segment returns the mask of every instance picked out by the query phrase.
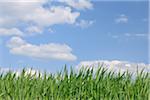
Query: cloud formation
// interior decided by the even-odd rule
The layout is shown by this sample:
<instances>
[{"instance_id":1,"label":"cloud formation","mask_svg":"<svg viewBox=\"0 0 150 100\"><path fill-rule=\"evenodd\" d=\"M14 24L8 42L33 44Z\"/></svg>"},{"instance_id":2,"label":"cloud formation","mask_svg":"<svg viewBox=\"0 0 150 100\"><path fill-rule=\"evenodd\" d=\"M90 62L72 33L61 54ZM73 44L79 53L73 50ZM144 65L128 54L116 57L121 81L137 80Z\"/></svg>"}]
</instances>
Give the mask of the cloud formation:
<instances>
[{"instance_id":1,"label":"cloud formation","mask_svg":"<svg viewBox=\"0 0 150 100\"><path fill-rule=\"evenodd\" d=\"M92 9L93 7L92 3L88 0L58 0L58 1L66 4L74 8L79 10Z\"/></svg>"},{"instance_id":2,"label":"cloud formation","mask_svg":"<svg viewBox=\"0 0 150 100\"><path fill-rule=\"evenodd\" d=\"M10 53L15 54L13 55L18 55L25 56L37 59L41 59L54 60L60 60L69 61L73 61L77 59L77 57L71 53L72 50L68 45L64 44L59 44L53 43L45 44L35 45L27 42L19 37L12 37L10 41L7 43L7 47L10 49Z\"/></svg>"},{"instance_id":3,"label":"cloud formation","mask_svg":"<svg viewBox=\"0 0 150 100\"><path fill-rule=\"evenodd\" d=\"M45 0L43 0L37 1L39 0L27 1L22 0L20 1L10 2L6 0L7 1L0 1L1 2L0 7L0 23L2 26L3 27L8 25L10 26L14 26L18 23L26 23L26 24L30 23L35 24L42 27L46 26L50 26L56 24L62 24L64 23L73 24L79 16L81 14L78 12L72 12L72 9L70 7L56 6L52 6L49 8L44 8L43 5Z\"/></svg>"},{"instance_id":4,"label":"cloud formation","mask_svg":"<svg viewBox=\"0 0 150 100\"><path fill-rule=\"evenodd\" d=\"M83 67L88 68L92 68L97 69L99 66L104 65L101 67L109 69L107 70L109 71L114 71L116 73L120 72L122 73L127 71L128 69L128 72L135 74L137 72L137 68L139 72L144 69L144 72L150 72L150 65L147 65L143 63L133 63L125 61L111 60L113 61L103 60L97 60L93 61L83 61L81 62L77 65L77 69L79 69Z\"/></svg>"},{"instance_id":5,"label":"cloud formation","mask_svg":"<svg viewBox=\"0 0 150 100\"><path fill-rule=\"evenodd\" d=\"M38 33L42 34L44 30L49 29L54 25L67 24L71 24L76 25L77 22L77 20L80 16L80 11L78 10L73 9L73 8L80 9L90 9L93 7L92 3L88 0L44 0L17 0L13 1L7 0L0 0L0 36L22 36L40 34ZM88 26L92 24L92 21L84 21L84 20L77 24L77 25L83 27L84 27ZM57 5L53 5L52 3L57 1ZM51 4L49 7L48 4Z\"/></svg>"},{"instance_id":6,"label":"cloud formation","mask_svg":"<svg viewBox=\"0 0 150 100\"><path fill-rule=\"evenodd\" d=\"M25 35L33 35L38 33L41 34L42 32L42 28L40 28L36 26L29 26L31 27L27 27L25 30L25 31L27 34Z\"/></svg>"},{"instance_id":7,"label":"cloud formation","mask_svg":"<svg viewBox=\"0 0 150 100\"><path fill-rule=\"evenodd\" d=\"M0 36L23 36L24 34L22 31L16 28L0 28Z\"/></svg>"},{"instance_id":8,"label":"cloud formation","mask_svg":"<svg viewBox=\"0 0 150 100\"><path fill-rule=\"evenodd\" d=\"M67 24L76 25L77 20L80 16L80 10L90 9L94 8L91 2L87 0L56 0L58 1L52 0L17 0L13 1L7 0L0 0L0 36L12 36L11 40L8 42L7 47L9 47L10 51L10 53L17 55L27 56L29 57L41 59L54 59L72 61L77 59L77 57L71 53L72 50L68 45L64 44L57 44L53 43L36 45L29 43L22 39L24 36L28 36L32 35L41 34L46 30L50 32L54 31L49 29L54 25ZM77 24L82 27L86 27L92 24L92 22L90 21L80 21L82 22ZM52 2L57 2L57 5L53 5ZM47 5L50 4L50 6Z\"/></svg>"},{"instance_id":9,"label":"cloud formation","mask_svg":"<svg viewBox=\"0 0 150 100\"><path fill-rule=\"evenodd\" d=\"M91 8L92 6L91 2L90 2L86 0L81 0L77 1L71 0L65 0L59 1L60 3L59 5L43 6L48 3L56 2L57 1L41 0L17 0L13 1L7 0L0 0L0 28L1 28L6 31L9 31L9 29L14 29L19 30L28 35L29 35L32 33L42 33L44 29L45 29L54 25L67 24L75 24L80 15L80 12L76 10L74 10L71 8L76 6L80 8ZM4 34L7 32L3 32L3 36L7 36L9 34ZM13 34L11 32L11 35L17 35L13 33ZM62 4L64 3L67 3L67 5ZM25 29L27 29L28 30L23 30ZM28 31L29 33L29 34L27 33ZM31 27L33 28L28 28ZM2 34L1 32L0 34ZM23 26L23 29L22 28Z\"/></svg>"}]
</instances>

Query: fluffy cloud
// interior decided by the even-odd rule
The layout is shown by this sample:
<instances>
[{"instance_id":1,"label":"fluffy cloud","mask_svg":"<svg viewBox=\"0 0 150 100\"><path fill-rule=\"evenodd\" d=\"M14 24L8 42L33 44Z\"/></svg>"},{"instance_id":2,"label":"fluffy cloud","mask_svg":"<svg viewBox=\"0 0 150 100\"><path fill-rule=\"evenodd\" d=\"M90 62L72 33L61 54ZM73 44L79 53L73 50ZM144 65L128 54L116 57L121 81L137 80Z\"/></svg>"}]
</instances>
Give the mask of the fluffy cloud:
<instances>
[{"instance_id":1,"label":"fluffy cloud","mask_svg":"<svg viewBox=\"0 0 150 100\"><path fill-rule=\"evenodd\" d=\"M36 33L41 34L47 28L57 24L73 24L82 27L87 27L92 24L93 24L93 21L88 21L82 20L79 22L77 22L77 18L78 19L80 15L80 11L78 10L73 9L73 8L80 9L90 9L93 7L92 3L88 0L57 0L59 1L51 0L11 0L13 1L7 0L0 0L0 28L7 30L16 28L18 30L16 34L15 34L11 32L9 34L14 35L20 36L20 34L18 35L18 31L19 31L26 34L27 35L32 35L32 33ZM59 4L55 5L52 5L52 1L53 2L57 2ZM51 4L50 6L45 6L43 5L48 5L46 4ZM0 33L6 36L8 35L8 34Z\"/></svg>"},{"instance_id":2,"label":"fluffy cloud","mask_svg":"<svg viewBox=\"0 0 150 100\"><path fill-rule=\"evenodd\" d=\"M110 71L113 71L117 73L120 72L122 73L127 71L127 70L131 73L135 74L137 72L137 68L139 72L140 71L143 69L144 69L144 72L150 72L150 65L147 65L143 63L133 63L125 61L121 61L115 60L111 61L105 60L99 60L95 61L83 61L78 64L77 67L79 69L82 67L88 68L92 68L97 69L98 67L99 66L104 65L101 67L106 68Z\"/></svg>"},{"instance_id":3,"label":"fluffy cloud","mask_svg":"<svg viewBox=\"0 0 150 100\"><path fill-rule=\"evenodd\" d=\"M17 0L13 1L7 0L0 0L0 35L10 36L14 35L21 36L24 32L26 35L30 35L33 33L42 33L45 28L50 27L53 25L60 24L75 24L75 23L77 19L80 15L80 12L78 11L73 11L71 7L66 6L62 6L62 4L55 6L51 5L51 6L46 8L46 7L42 6L48 2L55 2L52 0L53 1L45 0ZM16 34L15 32L16 30ZM14 32L11 32L12 31ZM22 33L21 32L22 30Z\"/></svg>"},{"instance_id":4,"label":"fluffy cloud","mask_svg":"<svg viewBox=\"0 0 150 100\"><path fill-rule=\"evenodd\" d=\"M34 26L30 26L25 29L25 30L28 35L32 35L36 33L40 33L41 34L42 33L42 29L40 27Z\"/></svg>"},{"instance_id":5,"label":"fluffy cloud","mask_svg":"<svg viewBox=\"0 0 150 100\"><path fill-rule=\"evenodd\" d=\"M62 24L66 23L71 24L75 23L76 19L79 17L80 13L78 12L73 12L72 13L71 8L67 7L58 6L54 6L49 10L47 10L43 8L39 8L35 10L32 14L25 16L24 17L25 21L31 21L39 26L49 26L57 24Z\"/></svg>"},{"instance_id":6,"label":"fluffy cloud","mask_svg":"<svg viewBox=\"0 0 150 100\"><path fill-rule=\"evenodd\" d=\"M28 15L29 15L35 11L35 9L37 9L42 6L43 2L42 0L32 0L35 2L29 2L29 0L28 1L22 0L17 0L13 1L7 0L3 1L5 0L0 0L0 26L3 27L14 27L17 23L21 23L21 21L25 19L23 18ZM36 2L37 1L39 2Z\"/></svg>"},{"instance_id":7,"label":"fluffy cloud","mask_svg":"<svg viewBox=\"0 0 150 100\"><path fill-rule=\"evenodd\" d=\"M56 24L62 24L64 23L73 24L79 16L81 14L78 12L72 12L72 9L70 7L56 6L51 6L51 7L46 9L46 8L43 7L43 0L37 1L38 0L30 1L24 1L26 0L20 1L19 0L17 1L8 3L8 1L2 2L0 5L0 23L2 26L6 26L9 24L12 24L8 26L13 26L17 24L18 23L32 23L42 27L43 26L48 26ZM5 25L6 23L7 25Z\"/></svg>"},{"instance_id":8,"label":"fluffy cloud","mask_svg":"<svg viewBox=\"0 0 150 100\"><path fill-rule=\"evenodd\" d=\"M9 28L11 29L7 28L0 28L0 36L23 36L25 34L23 32L16 28Z\"/></svg>"},{"instance_id":9,"label":"fluffy cloud","mask_svg":"<svg viewBox=\"0 0 150 100\"><path fill-rule=\"evenodd\" d=\"M91 21L84 20L80 20L80 21L76 23L76 26L78 26L82 28L86 28L90 26L95 22L91 20Z\"/></svg>"},{"instance_id":10,"label":"fluffy cloud","mask_svg":"<svg viewBox=\"0 0 150 100\"><path fill-rule=\"evenodd\" d=\"M70 6L76 9L81 10L88 9L92 9L93 7L92 3L88 0L59 0L59 2L61 2L65 3Z\"/></svg>"},{"instance_id":11,"label":"fluffy cloud","mask_svg":"<svg viewBox=\"0 0 150 100\"><path fill-rule=\"evenodd\" d=\"M121 15L117 18L115 20L116 23L127 23L128 21L128 17L125 15L123 14Z\"/></svg>"},{"instance_id":12,"label":"fluffy cloud","mask_svg":"<svg viewBox=\"0 0 150 100\"><path fill-rule=\"evenodd\" d=\"M72 50L68 45L64 44L59 44L53 43L45 44L35 45L28 43L24 40L19 37L12 37L10 41L7 44L7 45L10 49L10 53L14 54L15 55L20 55L29 57L34 58L41 59L45 59L52 60L50 59L59 60L73 61L77 59L77 57L71 53Z\"/></svg>"},{"instance_id":13,"label":"fluffy cloud","mask_svg":"<svg viewBox=\"0 0 150 100\"><path fill-rule=\"evenodd\" d=\"M87 0L60 0L58 4L56 5L52 5L52 2L57 2L54 0L4 0L0 0L0 36L18 36L16 37L10 38L12 39L8 42L8 46L10 49L10 53L18 55L28 56L29 57L36 58L49 59L70 60L76 60L76 56L75 56L71 53L72 49L67 45L63 44L57 44L53 43L36 45L31 44L20 38L18 37L42 33L46 30L48 29L48 31L52 32L51 27L52 26L58 24L72 24L76 25L78 19L80 15L80 11L78 10L77 9L91 9L93 6L91 2ZM82 27L86 27L92 24L94 22L90 21L81 21L81 22L77 24ZM45 5L50 4L50 7Z\"/></svg>"}]
</instances>

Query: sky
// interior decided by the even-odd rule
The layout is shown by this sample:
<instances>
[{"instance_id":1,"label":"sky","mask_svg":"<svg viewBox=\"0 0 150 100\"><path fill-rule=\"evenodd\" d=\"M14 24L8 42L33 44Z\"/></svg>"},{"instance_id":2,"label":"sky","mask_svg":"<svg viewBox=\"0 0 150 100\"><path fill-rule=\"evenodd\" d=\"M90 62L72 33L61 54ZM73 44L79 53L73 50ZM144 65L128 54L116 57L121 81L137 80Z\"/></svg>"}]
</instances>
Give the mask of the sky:
<instances>
[{"instance_id":1,"label":"sky","mask_svg":"<svg viewBox=\"0 0 150 100\"><path fill-rule=\"evenodd\" d=\"M148 48L149 46L148 42L150 38L148 36L148 1L137 0L131 1L106 1L70 0L34 0L30 1L26 0L17 0L13 1L5 0L0 0L0 66L12 68L16 69L26 67L31 67L52 72L55 72L61 70L65 64L70 68L70 66L75 66L84 61L107 60L112 60L127 61L137 63L143 63L148 64Z\"/></svg>"}]
</instances>

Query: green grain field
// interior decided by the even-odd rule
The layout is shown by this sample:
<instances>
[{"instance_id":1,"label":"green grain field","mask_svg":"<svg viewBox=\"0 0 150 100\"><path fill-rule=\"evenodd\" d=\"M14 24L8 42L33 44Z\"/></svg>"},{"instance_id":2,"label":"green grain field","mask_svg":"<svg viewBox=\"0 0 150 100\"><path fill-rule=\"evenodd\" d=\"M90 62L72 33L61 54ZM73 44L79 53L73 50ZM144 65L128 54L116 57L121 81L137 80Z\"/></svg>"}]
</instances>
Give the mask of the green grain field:
<instances>
[{"instance_id":1,"label":"green grain field","mask_svg":"<svg viewBox=\"0 0 150 100\"><path fill-rule=\"evenodd\" d=\"M108 70L101 67L99 67L99 68L96 72L91 69L81 69L78 72L72 69L68 72L67 68L65 66L64 70L55 74L45 74L47 73L37 75L36 73L33 75L29 74L25 74L26 70L22 70L22 72L18 77L15 73L11 72L5 73L1 73L0 78L0 100L150 100L150 77L149 73L145 73L141 72L138 73L134 79L131 74L127 72L126 72L122 74L121 73L115 74L114 72L106 71Z\"/></svg>"}]
</instances>

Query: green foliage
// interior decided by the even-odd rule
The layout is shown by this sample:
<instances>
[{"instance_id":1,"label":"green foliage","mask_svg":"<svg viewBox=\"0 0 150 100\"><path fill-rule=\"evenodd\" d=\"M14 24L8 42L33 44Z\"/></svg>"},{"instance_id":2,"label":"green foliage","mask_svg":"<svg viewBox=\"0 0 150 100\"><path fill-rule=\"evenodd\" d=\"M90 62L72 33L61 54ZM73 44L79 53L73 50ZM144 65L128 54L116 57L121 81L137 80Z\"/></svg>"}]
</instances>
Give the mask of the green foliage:
<instances>
[{"instance_id":1,"label":"green foliage","mask_svg":"<svg viewBox=\"0 0 150 100\"><path fill-rule=\"evenodd\" d=\"M56 74L55 75L49 74L44 73L44 75L39 74L38 77L36 72L34 75L30 74L25 74L27 70L23 70L21 74L18 77L15 73L9 72L5 74L1 74L0 77L0 100L82 100L134 100L149 100L150 98L150 80L149 73L145 73L141 72L136 75L136 78L132 79L132 75L127 72L123 73L124 74L118 73L117 76L114 72L110 72L105 69L101 67L95 72L93 69L81 69L80 71L76 72L71 68L70 72L69 73L66 67L65 67L63 71Z\"/></svg>"}]
</instances>

